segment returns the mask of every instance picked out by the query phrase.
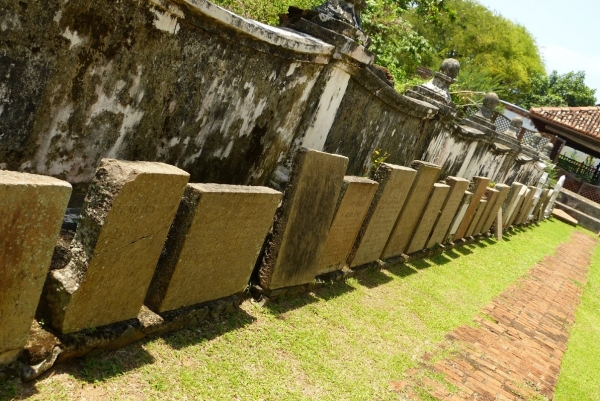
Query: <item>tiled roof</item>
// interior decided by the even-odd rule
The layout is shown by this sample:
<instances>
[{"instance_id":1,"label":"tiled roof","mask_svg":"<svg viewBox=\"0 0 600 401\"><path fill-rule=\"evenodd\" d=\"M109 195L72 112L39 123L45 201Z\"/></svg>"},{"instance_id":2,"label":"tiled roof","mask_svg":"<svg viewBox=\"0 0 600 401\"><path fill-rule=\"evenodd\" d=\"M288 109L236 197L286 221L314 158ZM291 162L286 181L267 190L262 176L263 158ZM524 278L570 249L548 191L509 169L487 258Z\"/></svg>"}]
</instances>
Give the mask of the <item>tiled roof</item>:
<instances>
[{"instance_id":1,"label":"tiled roof","mask_svg":"<svg viewBox=\"0 0 600 401\"><path fill-rule=\"evenodd\" d=\"M531 117L538 117L557 125L565 127L600 140L600 107L551 107L531 108L530 113Z\"/></svg>"}]
</instances>

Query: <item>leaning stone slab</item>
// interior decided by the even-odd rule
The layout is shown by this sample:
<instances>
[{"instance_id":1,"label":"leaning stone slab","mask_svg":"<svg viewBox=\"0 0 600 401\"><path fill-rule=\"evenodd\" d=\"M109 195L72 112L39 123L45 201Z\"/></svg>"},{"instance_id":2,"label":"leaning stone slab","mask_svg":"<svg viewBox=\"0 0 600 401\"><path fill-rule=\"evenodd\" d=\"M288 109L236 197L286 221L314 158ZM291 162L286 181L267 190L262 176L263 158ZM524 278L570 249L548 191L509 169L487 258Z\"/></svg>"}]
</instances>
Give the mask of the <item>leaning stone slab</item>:
<instances>
[{"instance_id":1,"label":"leaning stone slab","mask_svg":"<svg viewBox=\"0 0 600 401\"><path fill-rule=\"evenodd\" d=\"M525 186L522 183L514 182L511 186L510 190L504 203L502 207L503 211L503 227L506 228L508 221L513 213L519 199L521 192Z\"/></svg>"},{"instance_id":2,"label":"leaning stone slab","mask_svg":"<svg viewBox=\"0 0 600 401\"><path fill-rule=\"evenodd\" d=\"M490 179L485 177L479 177L475 176L477 177L473 177L473 196L471 202L459 227L454 236L454 241L465 237L479 206L480 206L480 202L486 190L489 183Z\"/></svg>"},{"instance_id":3,"label":"leaning stone slab","mask_svg":"<svg viewBox=\"0 0 600 401\"><path fill-rule=\"evenodd\" d=\"M470 237L478 234L478 232L476 232L476 227L481 219L484 213L487 208L488 200L481 198L479 206L476 210L476 212L472 220L472 222L465 236L466 237Z\"/></svg>"},{"instance_id":4,"label":"leaning stone slab","mask_svg":"<svg viewBox=\"0 0 600 401\"><path fill-rule=\"evenodd\" d=\"M522 207L524 202L530 191L531 190L524 186L521 190L517 199L517 201L514 209L512 214L507 223L507 226L512 226Z\"/></svg>"},{"instance_id":5,"label":"leaning stone slab","mask_svg":"<svg viewBox=\"0 0 600 401\"><path fill-rule=\"evenodd\" d=\"M543 189L538 202L535 207L533 212L534 220L539 221L540 219L540 213L546 199L549 199L549 195L550 189Z\"/></svg>"},{"instance_id":6,"label":"leaning stone slab","mask_svg":"<svg viewBox=\"0 0 600 401\"><path fill-rule=\"evenodd\" d=\"M71 192L71 185L61 180L43 176L0 170L0 365L12 363L16 358L27 341L29 332L41 294Z\"/></svg>"},{"instance_id":7,"label":"leaning stone slab","mask_svg":"<svg viewBox=\"0 0 600 401\"><path fill-rule=\"evenodd\" d=\"M188 184L159 261L146 298L146 306L159 313L223 298L243 292L248 283L262 245L271 226L274 214L281 197L280 192L264 187L210 184Z\"/></svg>"},{"instance_id":8,"label":"leaning stone slab","mask_svg":"<svg viewBox=\"0 0 600 401\"><path fill-rule=\"evenodd\" d=\"M470 191L465 191L463 198L462 198L460 206L456 215L455 216L453 221L451 225L444 243L448 242L453 240L456 233L464 218L473 198L473 193L469 192Z\"/></svg>"},{"instance_id":9,"label":"leaning stone slab","mask_svg":"<svg viewBox=\"0 0 600 401\"><path fill-rule=\"evenodd\" d=\"M495 201L490 208L490 213L487 218L482 228L481 232L485 233L491 230L492 226L498 215L498 210L500 210L505 200L508 195L510 188L508 185L502 184L496 184L495 189L499 191Z\"/></svg>"},{"instance_id":10,"label":"leaning stone slab","mask_svg":"<svg viewBox=\"0 0 600 401\"><path fill-rule=\"evenodd\" d=\"M52 271L48 278L46 291L53 327L65 334L135 318L142 306L159 257L188 180L189 174L175 167L161 163L124 161L109 159L103 159L88 190L76 234L71 245L72 258L66 267Z\"/></svg>"},{"instance_id":11,"label":"leaning stone slab","mask_svg":"<svg viewBox=\"0 0 600 401\"><path fill-rule=\"evenodd\" d=\"M425 248L430 235L436 222L440 216L441 210L449 192L450 186L443 184L435 183L431 195L420 221L418 223L406 253L411 254Z\"/></svg>"},{"instance_id":12,"label":"leaning stone slab","mask_svg":"<svg viewBox=\"0 0 600 401\"><path fill-rule=\"evenodd\" d=\"M441 167L434 164L421 161L414 161L412 167L417 170L417 175L414 181L407 199L389 238L380 259L387 259L393 257L399 256L407 250L410 240L429 198L440 171Z\"/></svg>"},{"instance_id":13,"label":"leaning stone slab","mask_svg":"<svg viewBox=\"0 0 600 401\"><path fill-rule=\"evenodd\" d=\"M381 163L373 178L379 185L349 256L347 262L352 267L358 267L378 260L384 248L400 212L405 202L416 175L416 170L391 164Z\"/></svg>"},{"instance_id":14,"label":"leaning stone slab","mask_svg":"<svg viewBox=\"0 0 600 401\"><path fill-rule=\"evenodd\" d=\"M487 204L485 209L483 213L479 219L475 229L472 235L478 235L488 231L482 231L490 214L495 204L500 192L498 189L492 188L488 188L485 193L485 197L487 200Z\"/></svg>"},{"instance_id":15,"label":"leaning stone slab","mask_svg":"<svg viewBox=\"0 0 600 401\"><path fill-rule=\"evenodd\" d=\"M446 179L446 183L450 186L449 192L441 211L440 216L430 237L426 247L430 248L436 244L442 244L461 205L461 202L469 185L469 181L465 179L456 177L449 177Z\"/></svg>"},{"instance_id":16,"label":"leaning stone slab","mask_svg":"<svg viewBox=\"0 0 600 401\"><path fill-rule=\"evenodd\" d=\"M323 274L340 270L343 268L367 213L379 184L375 181L359 177L346 176L339 197L335 215L322 253L317 274Z\"/></svg>"},{"instance_id":17,"label":"leaning stone slab","mask_svg":"<svg viewBox=\"0 0 600 401\"><path fill-rule=\"evenodd\" d=\"M277 210L271 236L267 240L264 256L258 274L261 288L271 290L305 284L313 281L317 274L318 264L335 211L340 190L342 186L348 162L346 157L325 153L310 149L299 148L292 164L289 182L285 190L281 206Z\"/></svg>"},{"instance_id":18,"label":"leaning stone slab","mask_svg":"<svg viewBox=\"0 0 600 401\"><path fill-rule=\"evenodd\" d=\"M521 225L525 223L530 213L532 204L537 188L533 186L528 187L529 191L525 198L522 206L515 220L515 224Z\"/></svg>"}]
</instances>

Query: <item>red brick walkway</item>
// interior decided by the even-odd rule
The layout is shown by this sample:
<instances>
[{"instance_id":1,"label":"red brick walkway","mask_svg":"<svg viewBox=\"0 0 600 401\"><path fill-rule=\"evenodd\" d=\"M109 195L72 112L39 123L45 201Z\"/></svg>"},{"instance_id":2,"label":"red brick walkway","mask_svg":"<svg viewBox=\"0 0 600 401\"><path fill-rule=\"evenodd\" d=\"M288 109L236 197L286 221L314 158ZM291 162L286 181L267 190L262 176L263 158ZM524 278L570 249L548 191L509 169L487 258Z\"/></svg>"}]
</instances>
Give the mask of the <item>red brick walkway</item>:
<instances>
[{"instance_id":1,"label":"red brick walkway","mask_svg":"<svg viewBox=\"0 0 600 401\"><path fill-rule=\"evenodd\" d=\"M569 334L587 277L592 251L597 244L596 240L580 232L575 232L568 243L558 246L555 256L548 256L532 268L530 274L508 289L485 308L484 312L490 319L482 318L478 320L480 327L461 326L446 337L461 349L457 357L439 362L429 368L435 373L440 374L458 390L448 391L447 387L427 378L423 380L430 394L441 400L522 400L552 398Z\"/></svg>"}]
</instances>

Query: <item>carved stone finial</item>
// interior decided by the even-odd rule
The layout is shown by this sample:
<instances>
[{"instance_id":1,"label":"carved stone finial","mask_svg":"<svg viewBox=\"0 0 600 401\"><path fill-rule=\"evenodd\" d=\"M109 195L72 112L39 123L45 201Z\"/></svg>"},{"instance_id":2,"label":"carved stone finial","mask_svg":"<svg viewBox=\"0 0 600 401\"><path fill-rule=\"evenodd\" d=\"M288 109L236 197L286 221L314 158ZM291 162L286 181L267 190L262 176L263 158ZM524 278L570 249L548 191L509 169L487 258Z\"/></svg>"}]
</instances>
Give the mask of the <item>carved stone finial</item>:
<instances>
[{"instance_id":1,"label":"carved stone finial","mask_svg":"<svg viewBox=\"0 0 600 401\"><path fill-rule=\"evenodd\" d=\"M551 154L554 149L554 144L553 144L550 142L548 142L544 147L543 154L548 157L549 160L550 158L550 156Z\"/></svg>"},{"instance_id":2,"label":"carved stone finial","mask_svg":"<svg viewBox=\"0 0 600 401\"><path fill-rule=\"evenodd\" d=\"M514 117L511 121L510 126L504 133L504 134L516 139L517 139L519 133L522 127L523 123L523 122L522 118L518 117Z\"/></svg>"},{"instance_id":3,"label":"carved stone finial","mask_svg":"<svg viewBox=\"0 0 600 401\"><path fill-rule=\"evenodd\" d=\"M442 63L440 67L440 72L449 77L453 79L455 79L458 75L460 71L460 64L456 59L450 58L449 59L445 59Z\"/></svg>"},{"instance_id":4,"label":"carved stone finial","mask_svg":"<svg viewBox=\"0 0 600 401\"><path fill-rule=\"evenodd\" d=\"M329 0L313 10L318 12L327 15L333 18L347 23L354 26L363 31L360 15L360 11L366 7L366 3L365 0Z\"/></svg>"},{"instance_id":5,"label":"carved stone finial","mask_svg":"<svg viewBox=\"0 0 600 401\"><path fill-rule=\"evenodd\" d=\"M536 150L537 150L541 141L543 137L542 136L539 132L535 132L530 138L528 142L528 146L533 149Z\"/></svg>"},{"instance_id":6,"label":"carved stone finial","mask_svg":"<svg viewBox=\"0 0 600 401\"><path fill-rule=\"evenodd\" d=\"M500 100L497 94L491 92L486 94L483 100L483 106L480 111L477 115L485 118L489 120L492 118L492 114L494 110L499 104Z\"/></svg>"}]
</instances>

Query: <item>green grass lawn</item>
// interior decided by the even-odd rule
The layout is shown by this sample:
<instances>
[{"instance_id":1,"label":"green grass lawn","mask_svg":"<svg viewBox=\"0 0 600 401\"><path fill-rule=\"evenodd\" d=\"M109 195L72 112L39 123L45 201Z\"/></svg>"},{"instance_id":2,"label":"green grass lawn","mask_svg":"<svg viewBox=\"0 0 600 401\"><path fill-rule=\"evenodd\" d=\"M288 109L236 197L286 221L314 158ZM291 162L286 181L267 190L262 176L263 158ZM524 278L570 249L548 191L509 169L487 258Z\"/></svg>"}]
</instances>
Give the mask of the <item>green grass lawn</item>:
<instances>
[{"instance_id":1,"label":"green grass lawn","mask_svg":"<svg viewBox=\"0 0 600 401\"><path fill-rule=\"evenodd\" d=\"M196 330L186 330L59 366L34 384L24 385L13 382L0 387L0 398L14 396L43 400L62 399L105 399L328 400L397 400L399 396L390 389L390 382L403 379L407 369L416 367L424 353L438 353L445 334L462 324L470 324L477 312L559 244L568 240L574 229L562 223L546 221L535 227L518 230L501 242L490 240L449 252L437 257L375 272L321 289L313 293L261 307L253 302L245 302L240 311L225 319L214 321Z\"/></svg>"},{"instance_id":2,"label":"green grass lawn","mask_svg":"<svg viewBox=\"0 0 600 401\"><path fill-rule=\"evenodd\" d=\"M600 400L600 269L600 247L597 247L593 256L589 278L579 307L576 316L576 321L572 329L568 344L568 348L563 360L554 400L559 401L575 401Z\"/></svg>"}]
</instances>

